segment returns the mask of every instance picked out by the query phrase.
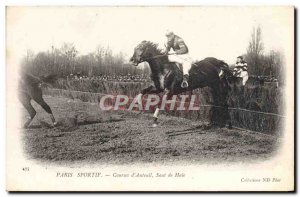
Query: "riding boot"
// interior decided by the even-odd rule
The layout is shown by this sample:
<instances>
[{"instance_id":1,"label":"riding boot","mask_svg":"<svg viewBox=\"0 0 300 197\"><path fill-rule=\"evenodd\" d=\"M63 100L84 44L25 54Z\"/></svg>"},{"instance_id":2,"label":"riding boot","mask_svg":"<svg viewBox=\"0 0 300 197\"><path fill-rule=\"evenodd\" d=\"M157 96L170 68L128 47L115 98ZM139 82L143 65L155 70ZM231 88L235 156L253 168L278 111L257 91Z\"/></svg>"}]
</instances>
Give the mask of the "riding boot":
<instances>
[{"instance_id":1,"label":"riding boot","mask_svg":"<svg viewBox=\"0 0 300 197\"><path fill-rule=\"evenodd\" d=\"M182 80L181 87L183 88L187 88L188 86L188 79L189 75L187 74L186 73L183 77L183 82Z\"/></svg>"}]
</instances>

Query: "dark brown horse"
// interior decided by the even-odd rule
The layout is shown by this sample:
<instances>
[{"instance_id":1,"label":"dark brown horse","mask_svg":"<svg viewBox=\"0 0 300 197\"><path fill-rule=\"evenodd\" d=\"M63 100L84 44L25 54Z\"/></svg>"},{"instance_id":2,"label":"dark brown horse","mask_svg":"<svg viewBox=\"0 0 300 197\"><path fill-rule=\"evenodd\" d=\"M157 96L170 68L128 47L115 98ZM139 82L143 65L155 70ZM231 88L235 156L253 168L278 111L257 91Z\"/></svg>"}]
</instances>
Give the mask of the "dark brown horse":
<instances>
[{"instance_id":1,"label":"dark brown horse","mask_svg":"<svg viewBox=\"0 0 300 197\"><path fill-rule=\"evenodd\" d=\"M50 75L45 77L41 77L39 78L27 73L23 72L20 75L18 91L19 95L19 100L29 113L30 117L24 124L24 128L26 128L29 126L36 114L36 110L32 107L31 100L33 100L39 104L50 116L54 127L57 123L54 117L51 109L47 103L44 100L42 96L42 88L41 88L44 83L52 83L54 82L56 77L54 75Z\"/></svg>"},{"instance_id":2,"label":"dark brown horse","mask_svg":"<svg viewBox=\"0 0 300 197\"><path fill-rule=\"evenodd\" d=\"M229 69L228 65L224 62L215 58L211 57L205 59L194 63L189 72L189 78L188 80L189 88L181 88L182 76L182 72L175 63L169 62L167 56L162 51L158 49L157 44L147 41L143 41L135 48L134 53L130 60L135 66L142 62L148 62L151 69L151 77L154 84L142 90L139 97L146 94L157 94L165 91L169 98L169 96L182 93L183 92L191 91L198 88L209 87L211 88L212 95L214 104L211 110L210 124L206 127L209 128L212 126L224 127L228 123L230 128L232 127L228 110L228 104L227 104L230 88L228 81L232 76L232 73ZM154 114L154 126L156 125L158 112L160 110L157 108Z\"/></svg>"}]
</instances>

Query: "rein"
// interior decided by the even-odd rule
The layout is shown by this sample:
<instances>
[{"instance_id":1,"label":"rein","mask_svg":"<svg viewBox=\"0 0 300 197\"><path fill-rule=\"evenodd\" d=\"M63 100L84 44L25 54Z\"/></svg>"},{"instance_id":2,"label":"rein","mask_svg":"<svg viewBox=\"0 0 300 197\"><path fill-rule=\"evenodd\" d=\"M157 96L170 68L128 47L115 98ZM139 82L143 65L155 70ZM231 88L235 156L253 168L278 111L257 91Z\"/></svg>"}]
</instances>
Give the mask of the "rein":
<instances>
[{"instance_id":1,"label":"rein","mask_svg":"<svg viewBox=\"0 0 300 197\"><path fill-rule=\"evenodd\" d=\"M168 56L171 55L176 55L179 59L180 57L175 53L170 53L168 54L157 55L147 58L143 59L143 61L151 60L152 59L156 59L162 57ZM205 72L201 71L200 71L202 74L207 75ZM194 63L193 63L190 64L196 66L198 65ZM145 51L144 50L142 54L144 54Z\"/></svg>"},{"instance_id":2,"label":"rein","mask_svg":"<svg viewBox=\"0 0 300 197\"><path fill-rule=\"evenodd\" d=\"M151 57L143 59L143 61L154 59L167 56L172 54L161 54L163 55L158 55Z\"/></svg>"},{"instance_id":3,"label":"rein","mask_svg":"<svg viewBox=\"0 0 300 197\"><path fill-rule=\"evenodd\" d=\"M143 61L151 60L152 59L156 59L162 57L164 57L169 55L173 55L176 53L171 53L173 54L165 54L157 55L147 58L143 58ZM149 50L147 46L146 50L143 51L141 55L142 56L145 52Z\"/></svg>"}]
</instances>

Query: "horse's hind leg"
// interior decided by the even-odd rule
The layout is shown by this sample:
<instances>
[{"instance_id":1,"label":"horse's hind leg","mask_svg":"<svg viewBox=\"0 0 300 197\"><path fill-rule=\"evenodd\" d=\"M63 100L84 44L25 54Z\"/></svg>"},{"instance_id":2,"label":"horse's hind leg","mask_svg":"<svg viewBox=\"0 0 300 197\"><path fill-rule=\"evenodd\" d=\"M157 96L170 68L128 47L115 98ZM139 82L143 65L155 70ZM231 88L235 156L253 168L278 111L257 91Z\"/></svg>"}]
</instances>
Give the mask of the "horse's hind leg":
<instances>
[{"instance_id":1,"label":"horse's hind leg","mask_svg":"<svg viewBox=\"0 0 300 197\"><path fill-rule=\"evenodd\" d=\"M228 96L229 92L228 88L223 86L225 84L217 83L219 84L215 84L212 88L212 93L214 106L212 108L211 120L210 121L212 126L225 127L227 123L228 124L230 129L232 126L229 112L228 107Z\"/></svg>"},{"instance_id":2,"label":"horse's hind leg","mask_svg":"<svg viewBox=\"0 0 300 197\"><path fill-rule=\"evenodd\" d=\"M41 94L39 97L33 99L49 114L50 114L51 119L54 126L58 123L56 121L54 117L54 116L50 107L44 100Z\"/></svg>"},{"instance_id":3,"label":"horse's hind leg","mask_svg":"<svg viewBox=\"0 0 300 197\"><path fill-rule=\"evenodd\" d=\"M34 118L36 114L36 112L32 105L31 104L31 99L28 95L24 94L20 94L19 97L19 99L22 104L26 109L28 112L30 116L30 117L25 123L23 127L26 128L28 127Z\"/></svg>"}]
</instances>

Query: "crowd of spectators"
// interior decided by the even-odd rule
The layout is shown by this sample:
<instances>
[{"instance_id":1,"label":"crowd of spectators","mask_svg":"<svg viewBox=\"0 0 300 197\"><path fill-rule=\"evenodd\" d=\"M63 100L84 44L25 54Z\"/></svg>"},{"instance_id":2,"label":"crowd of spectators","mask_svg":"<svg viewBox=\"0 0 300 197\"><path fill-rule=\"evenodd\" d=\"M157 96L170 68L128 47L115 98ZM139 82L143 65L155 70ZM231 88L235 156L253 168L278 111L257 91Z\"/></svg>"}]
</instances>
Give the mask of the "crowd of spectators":
<instances>
[{"instance_id":1,"label":"crowd of spectators","mask_svg":"<svg viewBox=\"0 0 300 197\"><path fill-rule=\"evenodd\" d=\"M274 76L255 76L251 75L253 76L249 76L249 79L252 79L263 84L263 83L268 82L278 82L278 79Z\"/></svg>"},{"instance_id":2,"label":"crowd of spectators","mask_svg":"<svg viewBox=\"0 0 300 197\"><path fill-rule=\"evenodd\" d=\"M255 76L251 75L253 76L249 76L249 79L247 83L250 84L264 86L262 85L274 84L278 87L282 82L279 81L276 77L272 76Z\"/></svg>"},{"instance_id":3,"label":"crowd of spectators","mask_svg":"<svg viewBox=\"0 0 300 197\"><path fill-rule=\"evenodd\" d=\"M77 74L71 74L66 77L67 80L83 80L102 81L106 81L125 82L147 82L151 81L150 76L148 75L143 74L137 75L126 74L114 75L105 75L89 76L83 75L79 73L75 73ZM264 83L268 83L272 82L275 83L279 83L279 81L276 77L272 76L255 76L251 75L253 76L249 76L249 82L252 81L252 83L259 85L263 85Z\"/></svg>"},{"instance_id":4,"label":"crowd of spectators","mask_svg":"<svg viewBox=\"0 0 300 197\"><path fill-rule=\"evenodd\" d=\"M257 76L260 78L265 82L278 82L278 79L276 77L272 76Z\"/></svg>"},{"instance_id":5,"label":"crowd of spectators","mask_svg":"<svg viewBox=\"0 0 300 197\"><path fill-rule=\"evenodd\" d=\"M150 81L150 77L147 75L142 74L138 75L133 75L129 74L125 75L121 74L122 75L106 75L90 76L82 75L79 73L75 74L71 74L66 77L68 81L69 80L83 80L102 81L107 81L126 82L146 82Z\"/></svg>"}]
</instances>

